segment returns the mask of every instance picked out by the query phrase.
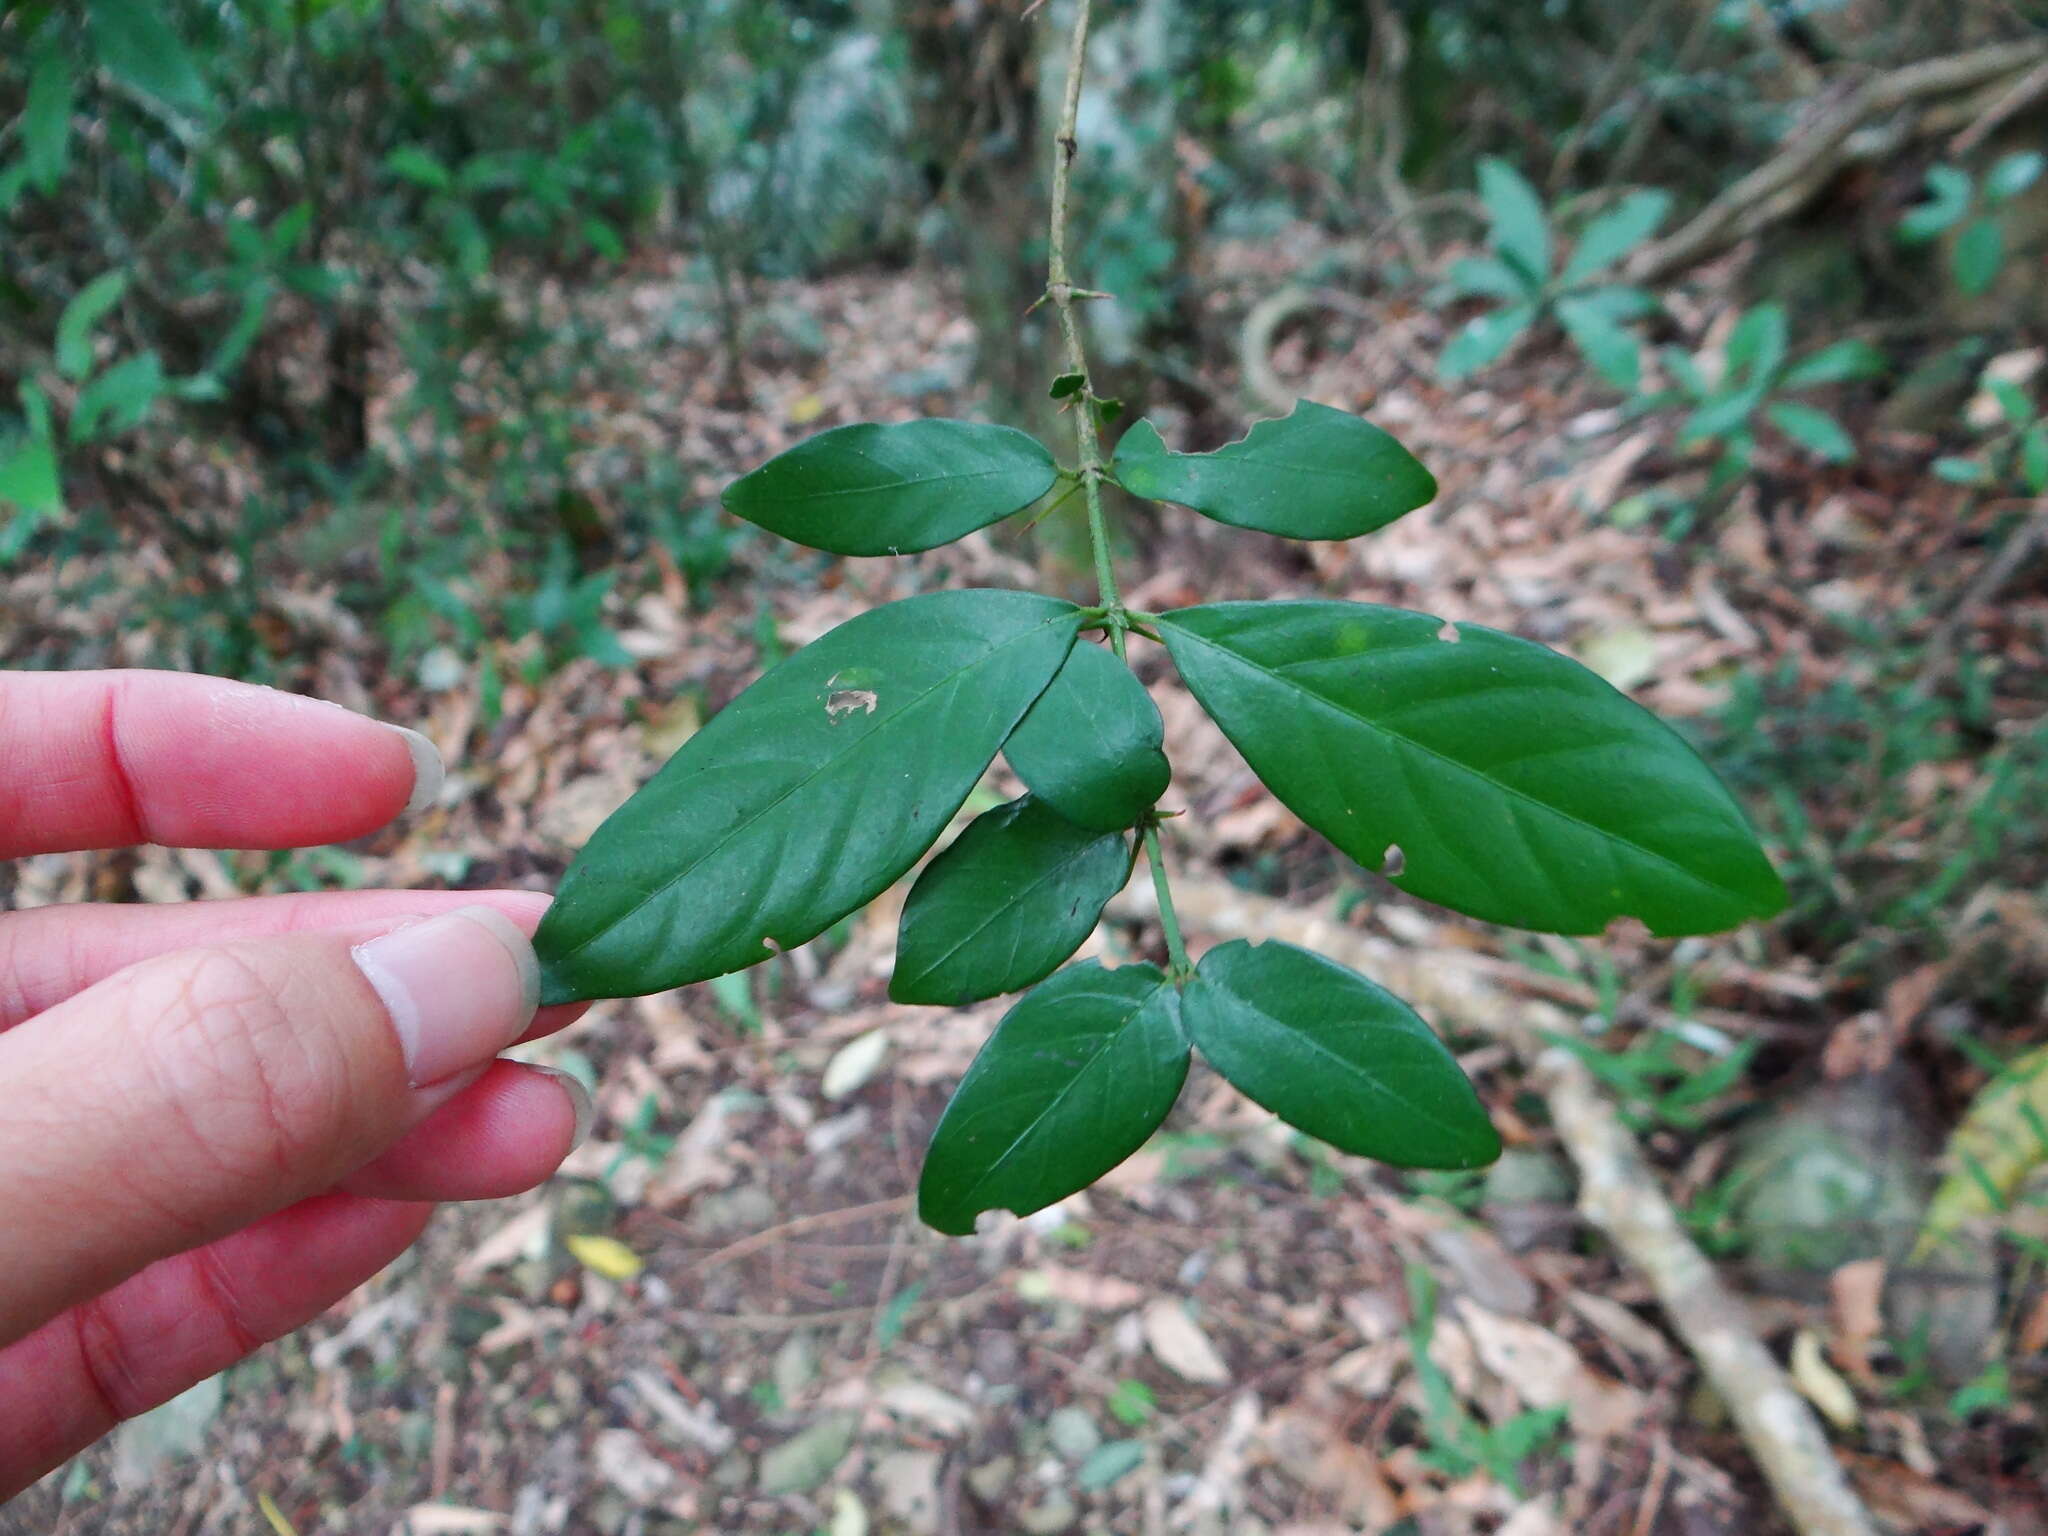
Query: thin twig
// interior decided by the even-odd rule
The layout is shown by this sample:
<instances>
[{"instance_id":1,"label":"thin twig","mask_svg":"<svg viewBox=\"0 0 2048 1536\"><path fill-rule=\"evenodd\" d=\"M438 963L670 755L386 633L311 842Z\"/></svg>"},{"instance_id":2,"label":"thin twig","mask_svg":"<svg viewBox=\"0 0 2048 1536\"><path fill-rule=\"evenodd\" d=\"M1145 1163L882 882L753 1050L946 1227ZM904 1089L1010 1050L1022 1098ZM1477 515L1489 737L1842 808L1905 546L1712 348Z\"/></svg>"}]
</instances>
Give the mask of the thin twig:
<instances>
[{"instance_id":1,"label":"thin twig","mask_svg":"<svg viewBox=\"0 0 2048 1536\"><path fill-rule=\"evenodd\" d=\"M1068 263L1068 227L1073 164L1078 152L1078 120L1093 0L1077 0L1061 116L1055 139L1048 247L1048 279L1045 297L1056 309L1067 374L1079 376L1082 387L1071 397L1080 480L1085 496L1088 529L1101 607L1106 611L1111 646L1119 660L1127 660L1127 633L1130 621L1117 586L1102 500L1103 463L1097 395L1089 367L1077 309L1078 302L1102 295L1073 286ZM1159 903L1160 920L1170 963L1176 976L1184 976L1190 968L1173 905L1156 824L1147 824L1142 838Z\"/></svg>"}]
</instances>

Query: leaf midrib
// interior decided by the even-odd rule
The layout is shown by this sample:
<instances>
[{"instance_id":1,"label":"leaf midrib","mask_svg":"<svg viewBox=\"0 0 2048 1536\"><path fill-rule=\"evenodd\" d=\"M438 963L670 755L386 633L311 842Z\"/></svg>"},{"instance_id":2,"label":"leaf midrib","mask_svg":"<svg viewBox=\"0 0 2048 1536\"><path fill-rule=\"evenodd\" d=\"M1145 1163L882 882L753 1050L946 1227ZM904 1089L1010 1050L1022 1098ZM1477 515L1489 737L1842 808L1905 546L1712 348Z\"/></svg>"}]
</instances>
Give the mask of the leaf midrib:
<instances>
[{"instance_id":1,"label":"leaf midrib","mask_svg":"<svg viewBox=\"0 0 2048 1536\"><path fill-rule=\"evenodd\" d=\"M1695 883L1750 904L1748 895L1735 887L1695 873L1663 853L1647 847L1621 833L1600 826L1505 783L1478 768L1462 762L1296 682L1280 673L1163 616L1160 622L1177 633L1274 682L1348 720L1399 743L1418 754L1490 786L1504 796L1565 821L1600 838L1617 843Z\"/></svg>"},{"instance_id":2,"label":"leaf midrib","mask_svg":"<svg viewBox=\"0 0 2048 1536\"><path fill-rule=\"evenodd\" d=\"M942 689L951 686L971 672L990 663L1010 647L1038 637L1043 630L1075 616L1071 611L1048 620L999 644L968 665L954 671L917 695L888 719L862 735L845 753L823 760L807 774L744 821L735 825L693 860L639 897L621 914L562 952L565 959L579 954L604 935L628 923L657 898L666 895L704 863L824 773L844 763L892 725L904 719Z\"/></svg>"},{"instance_id":3,"label":"leaf midrib","mask_svg":"<svg viewBox=\"0 0 2048 1536\"><path fill-rule=\"evenodd\" d=\"M999 468L917 478L906 477L870 486L855 486L785 495L778 498L763 497L762 502L787 506L848 496L867 495L883 495L906 488L923 488L1000 475L1021 473L1021 467Z\"/></svg>"}]
</instances>

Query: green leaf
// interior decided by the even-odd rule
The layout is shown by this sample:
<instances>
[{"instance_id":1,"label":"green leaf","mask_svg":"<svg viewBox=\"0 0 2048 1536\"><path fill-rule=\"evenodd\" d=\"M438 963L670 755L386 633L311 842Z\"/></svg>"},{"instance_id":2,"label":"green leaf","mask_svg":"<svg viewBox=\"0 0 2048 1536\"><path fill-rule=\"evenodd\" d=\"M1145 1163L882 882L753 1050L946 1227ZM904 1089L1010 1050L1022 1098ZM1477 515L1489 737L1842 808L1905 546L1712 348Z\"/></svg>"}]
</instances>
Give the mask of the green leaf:
<instances>
[{"instance_id":1,"label":"green leaf","mask_svg":"<svg viewBox=\"0 0 2048 1536\"><path fill-rule=\"evenodd\" d=\"M1378 529L1430 501L1436 493L1436 480L1389 434L1350 413L1301 399L1287 417L1258 422L1243 439L1208 453L1170 453L1149 421L1131 428L1119 443L1113 467L1119 484L1136 496L1184 505L1225 524L1297 539L1347 539Z\"/></svg>"},{"instance_id":2,"label":"green leaf","mask_svg":"<svg viewBox=\"0 0 2048 1536\"><path fill-rule=\"evenodd\" d=\"M1482 158L1478 167L1479 195L1491 222L1490 242L1501 257L1539 286L1550 276L1550 230L1541 198L1527 180L1507 162L1493 157Z\"/></svg>"},{"instance_id":3,"label":"green leaf","mask_svg":"<svg viewBox=\"0 0 2048 1536\"><path fill-rule=\"evenodd\" d=\"M59 372L71 380L82 380L91 370L93 363L92 331L120 300L126 286L127 273L115 270L103 274L89 282L71 299L60 315L55 334L55 357Z\"/></svg>"},{"instance_id":4,"label":"green leaf","mask_svg":"<svg viewBox=\"0 0 2048 1536\"><path fill-rule=\"evenodd\" d=\"M73 444L116 436L139 425L165 392L165 380L158 355L152 351L124 359L106 369L81 390L69 421L68 436Z\"/></svg>"},{"instance_id":5,"label":"green leaf","mask_svg":"<svg viewBox=\"0 0 2048 1536\"><path fill-rule=\"evenodd\" d=\"M1987 291L1995 280L2004 262L2005 247L2003 223L2000 218L1988 216L1973 221L1963 229L1951 252L1952 271L1959 291L1966 296L1978 296Z\"/></svg>"},{"instance_id":6,"label":"green leaf","mask_svg":"<svg viewBox=\"0 0 2048 1536\"><path fill-rule=\"evenodd\" d=\"M1143 1442L1134 1438L1105 1443L1087 1457L1076 1473L1076 1485L1084 1491L1095 1492L1109 1488L1143 1464L1147 1450Z\"/></svg>"},{"instance_id":7,"label":"green leaf","mask_svg":"<svg viewBox=\"0 0 2048 1536\"><path fill-rule=\"evenodd\" d=\"M1800 402L1780 401L1767 405L1765 415L1788 437L1810 452L1829 462L1846 462L1855 456L1854 441L1838 421L1826 412Z\"/></svg>"},{"instance_id":8,"label":"green leaf","mask_svg":"<svg viewBox=\"0 0 2048 1536\"><path fill-rule=\"evenodd\" d=\"M1758 386L1736 390L1713 399L1692 414L1681 427L1678 442L1683 448L1700 442L1723 439L1743 428L1763 400L1763 391Z\"/></svg>"},{"instance_id":9,"label":"green leaf","mask_svg":"<svg viewBox=\"0 0 2048 1536\"><path fill-rule=\"evenodd\" d=\"M920 1216L944 1234L968 1235L981 1211L1003 1208L1027 1215L1083 1189L1138 1149L1171 1109L1185 1079L1190 1051L1179 1018L1179 992L1158 969L1145 964L1106 970L1093 961L1060 972L1014 1004L975 1059L940 1121L927 1154L919 1189Z\"/></svg>"},{"instance_id":10,"label":"green leaf","mask_svg":"<svg viewBox=\"0 0 2048 1536\"><path fill-rule=\"evenodd\" d=\"M45 438L31 435L0 450L0 507L11 506L24 513L39 517L63 509L56 457L52 444Z\"/></svg>"},{"instance_id":11,"label":"green leaf","mask_svg":"<svg viewBox=\"0 0 2048 1536\"><path fill-rule=\"evenodd\" d=\"M1991 483L1993 476L1988 467L1976 460L1965 457L1945 456L1935 460L1932 465L1933 473L1939 478L1949 483L1961 485L1985 485Z\"/></svg>"},{"instance_id":12,"label":"green leaf","mask_svg":"<svg viewBox=\"0 0 2048 1536\"><path fill-rule=\"evenodd\" d=\"M2048 422L2036 422L2024 435L2021 441L2019 461L2023 482L2030 493L2038 496L2048 491Z\"/></svg>"},{"instance_id":13,"label":"green leaf","mask_svg":"<svg viewBox=\"0 0 2048 1536\"><path fill-rule=\"evenodd\" d=\"M454 182L450 172L442 162L427 149L416 145L401 145L390 152L384 161L386 171L398 178L431 191L446 192L452 189Z\"/></svg>"},{"instance_id":14,"label":"green leaf","mask_svg":"<svg viewBox=\"0 0 2048 1536\"><path fill-rule=\"evenodd\" d=\"M1170 782L1170 767L1163 751L1163 723L1157 707L1127 665L1103 645L1077 643L1059 672L1006 743L1002 753L1028 789L1072 823L1101 832L1128 829L1155 804Z\"/></svg>"},{"instance_id":15,"label":"green leaf","mask_svg":"<svg viewBox=\"0 0 2048 1536\"><path fill-rule=\"evenodd\" d=\"M2033 422L2036 414L2032 400L2020 385L2009 379L1987 377L1984 381L1985 387L1994 399L2006 423L2011 426L2021 427Z\"/></svg>"},{"instance_id":16,"label":"green leaf","mask_svg":"<svg viewBox=\"0 0 2048 1536\"><path fill-rule=\"evenodd\" d=\"M2003 204L2023 192L2039 178L2048 161L2041 151L2022 151L2005 156L1995 163L1985 177L1984 190L1987 203L1993 206Z\"/></svg>"},{"instance_id":17,"label":"green leaf","mask_svg":"<svg viewBox=\"0 0 2048 1536\"><path fill-rule=\"evenodd\" d=\"M1870 343L1852 338L1827 345L1791 366L1782 377L1781 388L1799 389L1874 377L1882 373L1886 365L1884 353Z\"/></svg>"},{"instance_id":18,"label":"green leaf","mask_svg":"<svg viewBox=\"0 0 2048 1536\"><path fill-rule=\"evenodd\" d=\"M869 556L916 552L948 543L1034 503L1054 485L1058 469L1049 451L1035 439L1013 428L941 419L927 419L892 425L863 423L828 429L729 485L723 501L732 513L798 543L844 555Z\"/></svg>"},{"instance_id":19,"label":"green leaf","mask_svg":"<svg viewBox=\"0 0 2048 1536\"><path fill-rule=\"evenodd\" d=\"M1446 347L1439 360L1439 373L1447 382L1455 382L1498 360L1535 320L1539 308L1534 304L1520 304L1474 317L1463 326Z\"/></svg>"},{"instance_id":20,"label":"green leaf","mask_svg":"<svg viewBox=\"0 0 2048 1536\"><path fill-rule=\"evenodd\" d=\"M1898 239L1905 244L1924 244L1932 241L1961 221L1968 211L1973 199L1973 184L1967 173L1950 166L1935 166L1928 171L1925 184L1929 200L1907 211L1897 226Z\"/></svg>"},{"instance_id":21,"label":"green leaf","mask_svg":"<svg viewBox=\"0 0 2048 1536\"><path fill-rule=\"evenodd\" d=\"M898 1003L959 1007L1033 985L1066 961L1092 933L1107 902L1122 888L1131 870L1131 848L1124 834L1096 832L1074 825L1044 803L1028 795L977 818L919 877L905 904L889 998Z\"/></svg>"},{"instance_id":22,"label":"green leaf","mask_svg":"<svg viewBox=\"0 0 2048 1536\"><path fill-rule=\"evenodd\" d=\"M1487 256L1461 258L1452 262L1447 272L1447 284L1453 297L1492 297L1510 301L1531 300L1540 290L1540 284L1527 279L1517 270L1498 258Z\"/></svg>"},{"instance_id":23,"label":"green leaf","mask_svg":"<svg viewBox=\"0 0 2048 1536\"><path fill-rule=\"evenodd\" d=\"M88 0L87 10L99 63L129 87L175 106L203 112L211 105L208 90L189 52L168 21L166 9L154 0Z\"/></svg>"},{"instance_id":24,"label":"green leaf","mask_svg":"<svg viewBox=\"0 0 2048 1536\"><path fill-rule=\"evenodd\" d=\"M1078 631L1081 613L1071 604L1020 591L964 590L928 594L889 605L849 621L775 667L687 741L654 778L601 826L567 872L536 938L548 1002L659 991L745 967L811 939L902 876L940 834L1016 724L1059 668Z\"/></svg>"},{"instance_id":25,"label":"green leaf","mask_svg":"<svg viewBox=\"0 0 2048 1536\"><path fill-rule=\"evenodd\" d=\"M1728 382L1742 375L1751 383L1762 384L1776 374L1784 359L1788 341L1788 321L1783 305L1768 302L1747 312L1731 331L1726 345L1725 358Z\"/></svg>"},{"instance_id":26,"label":"green leaf","mask_svg":"<svg viewBox=\"0 0 2048 1536\"><path fill-rule=\"evenodd\" d=\"M1565 288L1575 287L1626 256L1651 236L1669 211L1671 197L1659 189L1634 192L1611 209L1587 223L1559 281Z\"/></svg>"},{"instance_id":27,"label":"green leaf","mask_svg":"<svg viewBox=\"0 0 2048 1536\"><path fill-rule=\"evenodd\" d=\"M29 182L46 195L54 191L63 178L68 156L74 88L75 84L69 59L59 47L45 50L35 64L20 122L26 172Z\"/></svg>"},{"instance_id":28,"label":"green leaf","mask_svg":"<svg viewBox=\"0 0 2048 1536\"><path fill-rule=\"evenodd\" d=\"M1369 980L1319 955L1274 940L1258 945L1235 939L1206 953L1181 1003L1186 1028L1207 1061L1234 1086L1290 1125L1343 1151L1406 1167L1462 1169L1483 1166L1498 1157L1501 1143L1486 1111L1451 1053L1409 1005Z\"/></svg>"},{"instance_id":29,"label":"green leaf","mask_svg":"<svg viewBox=\"0 0 2048 1536\"><path fill-rule=\"evenodd\" d=\"M1558 320L1585 358L1606 382L1625 392L1633 393L1640 382L1640 361L1638 341L1634 333L1609 319L1599 306L1585 302L1577 296L1568 295L1558 301L1556 308Z\"/></svg>"},{"instance_id":30,"label":"green leaf","mask_svg":"<svg viewBox=\"0 0 2048 1536\"><path fill-rule=\"evenodd\" d=\"M1703 761L1676 733L1582 666L1531 642L1474 625L1450 625L1404 610L1339 601L1213 604L1162 615L1158 625L1189 688L1279 799L1356 861L1380 869L1392 848L1401 849L1400 889L1485 920L1562 933L1598 933L1615 917L1636 916L1661 936L1712 932L1781 910L1785 893L1739 807Z\"/></svg>"},{"instance_id":31,"label":"green leaf","mask_svg":"<svg viewBox=\"0 0 2048 1536\"><path fill-rule=\"evenodd\" d=\"M1086 385L1086 374L1071 372L1057 376L1050 387L1049 397L1055 400L1062 400L1079 393Z\"/></svg>"}]
</instances>

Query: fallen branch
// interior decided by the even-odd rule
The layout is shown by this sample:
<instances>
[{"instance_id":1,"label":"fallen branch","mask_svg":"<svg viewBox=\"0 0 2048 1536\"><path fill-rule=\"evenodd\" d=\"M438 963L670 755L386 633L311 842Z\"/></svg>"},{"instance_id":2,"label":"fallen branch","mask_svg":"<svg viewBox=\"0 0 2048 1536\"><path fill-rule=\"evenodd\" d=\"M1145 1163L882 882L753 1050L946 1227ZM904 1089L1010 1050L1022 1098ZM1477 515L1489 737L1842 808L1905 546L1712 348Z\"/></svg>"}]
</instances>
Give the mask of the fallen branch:
<instances>
[{"instance_id":1,"label":"fallen branch","mask_svg":"<svg viewBox=\"0 0 2048 1536\"><path fill-rule=\"evenodd\" d=\"M1802 1536L1875 1536L1875 1527L1838 1466L1814 1414L1750 1326L1741 1303L1690 1239L1640 1151L1583 1064L1544 1037L1570 1029L1569 1016L1549 1004L1511 995L1495 988L1461 951L1446 947L1422 952L1358 930L1325 915L1242 891L1221 881L1178 880L1175 905L1187 928L1221 936L1284 940L1332 957L1410 999L1422 1011L1502 1039L1528 1064L1580 1179L1579 1210L1651 1284L1665 1313L1720 1396L1784 1512ZM1112 908L1114 914L1145 916L1150 894L1135 883Z\"/></svg>"},{"instance_id":2,"label":"fallen branch","mask_svg":"<svg viewBox=\"0 0 2048 1536\"><path fill-rule=\"evenodd\" d=\"M1628 265L1628 279L1639 284L1655 284L1807 205L1852 160L1865 157L1850 141L1857 131L1874 120L1991 86L2003 97L2032 70L2048 62L2048 39L2030 39L1928 60L1870 77L1851 87L1833 104L1821 106L1768 161L1724 190L1706 208L1672 234L1641 249ZM1895 136L1881 135L1871 143L1889 143Z\"/></svg>"}]
</instances>

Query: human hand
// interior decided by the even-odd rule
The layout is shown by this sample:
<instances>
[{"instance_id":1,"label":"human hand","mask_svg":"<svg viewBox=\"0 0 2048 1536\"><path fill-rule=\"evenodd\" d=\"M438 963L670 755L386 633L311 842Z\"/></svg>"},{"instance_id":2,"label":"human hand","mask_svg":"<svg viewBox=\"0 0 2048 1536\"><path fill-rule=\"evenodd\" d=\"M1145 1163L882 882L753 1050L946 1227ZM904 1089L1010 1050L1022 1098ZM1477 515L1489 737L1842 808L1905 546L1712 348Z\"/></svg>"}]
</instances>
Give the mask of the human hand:
<instances>
[{"instance_id":1,"label":"human hand","mask_svg":"<svg viewBox=\"0 0 2048 1536\"><path fill-rule=\"evenodd\" d=\"M536 1010L538 971L528 940L547 898L525 893L358 892L157 906L56 906L0 916L0 1501L109 1430L311 1319L399 1255L420 1233L437 1201L503 1197L545 1181L588 1126L589 1101L566 1075L494 1059L503 1048L566 1023L577 1009ZM344 840L373 832L439 786L440 762L423 739L330 706L246 685L170 673L0 674L0 857L148 842L191 847L284 848Z\"/></svg>"}]
</instances>

